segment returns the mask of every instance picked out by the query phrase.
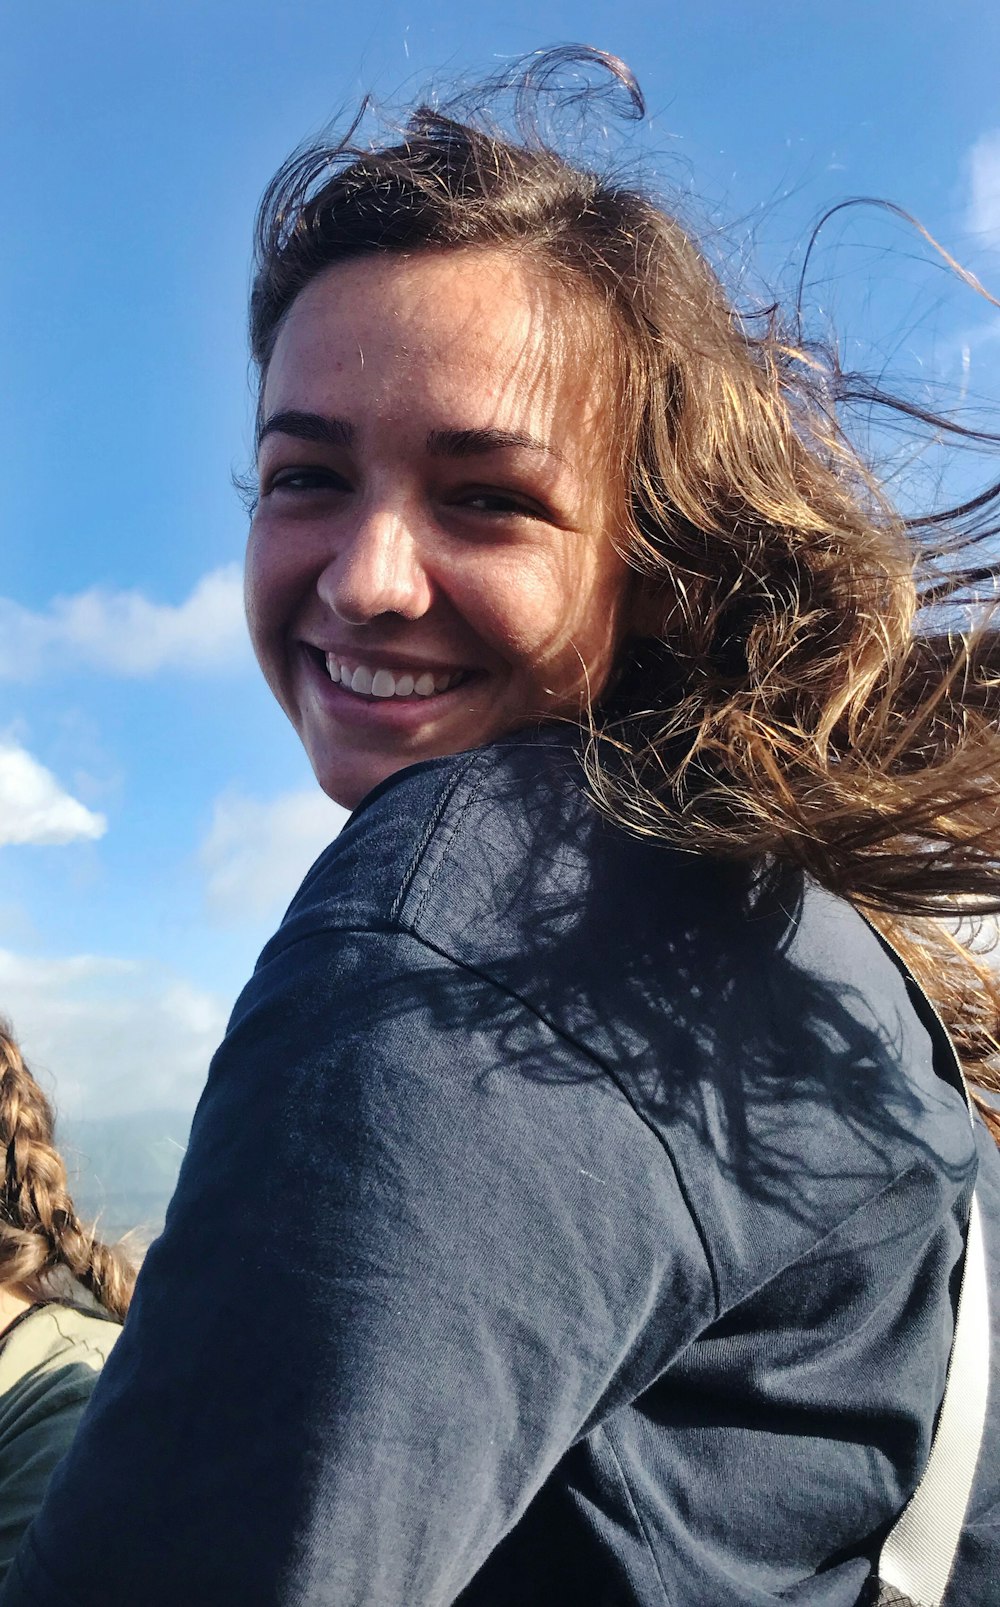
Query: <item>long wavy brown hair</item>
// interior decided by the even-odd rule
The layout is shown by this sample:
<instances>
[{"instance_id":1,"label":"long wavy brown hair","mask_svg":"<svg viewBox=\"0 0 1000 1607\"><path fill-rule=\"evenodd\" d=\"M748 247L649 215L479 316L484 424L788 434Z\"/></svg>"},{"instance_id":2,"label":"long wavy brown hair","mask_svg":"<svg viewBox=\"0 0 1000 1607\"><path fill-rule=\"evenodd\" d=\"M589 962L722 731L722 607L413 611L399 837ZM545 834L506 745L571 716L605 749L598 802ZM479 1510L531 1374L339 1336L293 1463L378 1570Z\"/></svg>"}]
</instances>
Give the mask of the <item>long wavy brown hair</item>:
<instances>
[{"instance_id":1,"label":"long wavy brown hair","mask_svg":"<svg viewBox=\"0 0 1000 1607\"><path fill-rule=\"evenodd\" d=\"M124 1321L136 1278L136 1267L122 1247L103 1244L92 1226L81 1221L69 1192L65 1163L56 1145L53 1109L28 1069L8 1025L0 1019L0 1140L6 1161L0 1189L0 1284L44 1297L47 1277L63 1269L87 1289L110 1314Z\"/></svg>"},{"instance_id":2,"label":"long wavy brown hair","mask_svg":"<svg viewBox=\"0 0 1000 1607\"><path fill-rule=\"evenodd\" d=\"M365 254L485 246L519 252L555 275L602 324L622 498L617 542L636 572L648 633L624 646L617 681L598 707L584 710L589 781L598 804L630 830L716 856L787 860L863 909L900 952L941 1010L974 1081L996 1090L1000 980L942 919L1000 910L1000 649L986 606L996 593L996 484L962 506L905 519L893 506L841 423L844 404L863 402L957 439L976 432L882 391L803 338L797 310L740 316L688 229L644 189L569 161L540 130L544 116L595 98L639 119L645 110L635 78L621 62L598 51L574 48L541 53L473 94L440 106L419 105L390 139L362 141L364 109L343 138L308 145L283 164L264 196L258 217L249 332L261 385L285 315L298 293L324 268ZM494 111L511 94L514 134L501 132Z\"/></svg>"}]
</instances>

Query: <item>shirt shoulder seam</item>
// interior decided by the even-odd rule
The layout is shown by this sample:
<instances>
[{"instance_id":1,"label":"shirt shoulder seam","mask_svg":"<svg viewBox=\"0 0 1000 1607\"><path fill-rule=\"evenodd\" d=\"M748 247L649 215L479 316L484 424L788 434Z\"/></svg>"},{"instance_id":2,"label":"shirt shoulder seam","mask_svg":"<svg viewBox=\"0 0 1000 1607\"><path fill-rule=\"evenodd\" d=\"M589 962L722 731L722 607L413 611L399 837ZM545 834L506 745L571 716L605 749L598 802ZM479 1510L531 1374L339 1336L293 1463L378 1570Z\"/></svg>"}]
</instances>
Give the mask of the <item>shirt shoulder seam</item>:
<instances>
[{"instance_id":1,"label":"shirt shoulder seam","mask_svg":"<svg viewBox=\"0 0 1000 1607\"><path fill-rule=\"evenodd\" d=\"M868 1212L883 1197L908 1179L926 1170L938 1171L919 1159L915 1159L885 1180L875 1189L842 1215L823 1232L798 1253L772 1271L758 1283L744 1290L719 1314L723 1316L745 1302L758 1296L773 1283L820 1251L833 1237L847 1227L864 1212ZM974 1153L970 1173L958 1193L958 1198L967 1190L971 1197L978 1170L978 1158Z\"/></svg>"},{"instance_id":2,"label":"shirt shoulder seam","mask_svg":"<svg viewBox=\"0 0 1000 1607\"><path fill-rule=\"evenodd\" d=\"M523 995L487 972L461 959L401 922L399 928L426 949L500 993L510 998L579 1056L598 1068L617 1091L634 1116L652 1137L666 1158L701 1247L711 1286L716 1320L721 1310L721 1290L707 1235L696 1211L676 1159L665 1135L652 1124L637 1105L622 1081L606 1061L554 1021Z\"/></svg>"},{"instance_id":3,"label":"shirt shoulder seam","mask_svg":"<svg viewBox=\"0 0 1000 1607\"><path fill-rule=\"evenodd\" d=\"M483 769L482 754L474 750L458 768L442 791L426 822L417 844L402 875L399 888L390 907L389 917L393 922L399 919L411 892L432 841L461 783L477 764ZM441 847L441 856L445 854L460 825L466 809L482 780L482 775L455 812ZM422 908L433 882L433 875L428 875L426 887L420 895L416 915Z\"/></svg>"},{"instance_id":4,"label":"shirt shoulder seam","mask_svg":"<svg viewBox=\"0 0 1000 1607\"><path fill-rule=\"evenodd\" d=\"M607 1421L602 1427L609 1454L614 1466L630 1511L644 1542L645 1549L654 1569L663 1597L663 1602L669 1607L671 1599L662 1568L651 1539L647 1525L640 1512L624 1465L614 1442L612 1421Z\"/></svg>"}]
</instances>

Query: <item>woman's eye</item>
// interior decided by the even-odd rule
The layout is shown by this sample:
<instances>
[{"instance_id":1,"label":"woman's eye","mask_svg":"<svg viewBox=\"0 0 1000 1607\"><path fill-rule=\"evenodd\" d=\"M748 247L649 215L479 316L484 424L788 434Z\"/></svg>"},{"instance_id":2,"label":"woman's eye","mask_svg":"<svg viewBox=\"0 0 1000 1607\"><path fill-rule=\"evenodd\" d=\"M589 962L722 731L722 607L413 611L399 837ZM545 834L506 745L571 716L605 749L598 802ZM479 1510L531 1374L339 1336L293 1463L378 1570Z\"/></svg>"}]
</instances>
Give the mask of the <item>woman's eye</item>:
<instances>
[{"instance_id":1,"label":"woman's eye","mask_svg":"<svg viewBox=\"0 0 1000 1607\"><path fill-rule=\"evenodd\" d=\"M348 490L348 484L343 476L325 468L296 467L280 471L271 476L267 482L267 492L307 492L319 490Z\"/></svg>"},{"instance_id":2,"label":"woman's eye","mask_svg":"<svg viewBox=\"0 0 1000 1607\"><path fill-rule=\"evenodd\" d=\"M520 516L538 519L545 519L545 513L541 508L529 500L512 493L496 490L481 489L468 493L462 499L462 505L474 511L496 516Z\"/></svg>"}]
</instances>

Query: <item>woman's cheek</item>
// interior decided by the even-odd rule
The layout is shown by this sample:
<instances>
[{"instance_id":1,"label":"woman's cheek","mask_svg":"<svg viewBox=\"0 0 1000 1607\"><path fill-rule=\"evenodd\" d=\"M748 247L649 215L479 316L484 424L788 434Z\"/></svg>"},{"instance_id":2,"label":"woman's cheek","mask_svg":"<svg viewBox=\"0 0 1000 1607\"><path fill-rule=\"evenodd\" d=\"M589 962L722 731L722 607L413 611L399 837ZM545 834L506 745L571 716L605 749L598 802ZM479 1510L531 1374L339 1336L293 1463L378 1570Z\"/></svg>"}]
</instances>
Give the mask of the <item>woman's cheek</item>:
<instances>
[{"instance_id":1,"label":"woman's cheek","mask_svg":"<svg viewBox=\"0 0 1000 1607\"><path fill-rule=\"evenodd\" d=\"M244 602L250 637L263 669L269 680L267 657L269 642L281 628L288 587L288 576L278 558L278 549L266 530L255 525L251 530L247 548L244 572Z\"/></svg>"},{"instance_id":2,"label":"woman's cheek","mask_svg":"<svg viewBox=\"0 0 1000 1607\"><path fill-rule=\"evenodd\" d=\"M461 611L480 637L500 651L502 655L527 667L536 660L547 656L547 646L558 636L565 600L561 598L557 570L537 555L521 553L504 557L470 575Z\"/></svg>"}]
</instances>

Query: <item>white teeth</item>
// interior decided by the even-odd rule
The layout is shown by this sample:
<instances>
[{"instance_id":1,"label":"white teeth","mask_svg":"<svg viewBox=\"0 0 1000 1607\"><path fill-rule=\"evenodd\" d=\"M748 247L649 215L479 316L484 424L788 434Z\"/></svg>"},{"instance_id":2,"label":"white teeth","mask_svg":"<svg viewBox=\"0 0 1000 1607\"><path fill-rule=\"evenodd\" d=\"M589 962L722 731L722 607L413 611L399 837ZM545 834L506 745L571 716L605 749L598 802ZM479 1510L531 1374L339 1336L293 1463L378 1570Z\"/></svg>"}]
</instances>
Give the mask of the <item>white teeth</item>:
<instances>
[{"instance_id":1,"label":"white teeth","mask_svg":"<svg viewBox=\"0 0 1000 1607\"><path fill-rule=\"evenodd\" d=\"M363 664L352 669L331 652L324 655L330 681L358 695L386 699L397 697L408 698L415 695L425 699L444 692L464 679L464 672L423 672L416 676L409 671L398 675L386 668L371 669Z\"/></svg>"}]
</instances>

